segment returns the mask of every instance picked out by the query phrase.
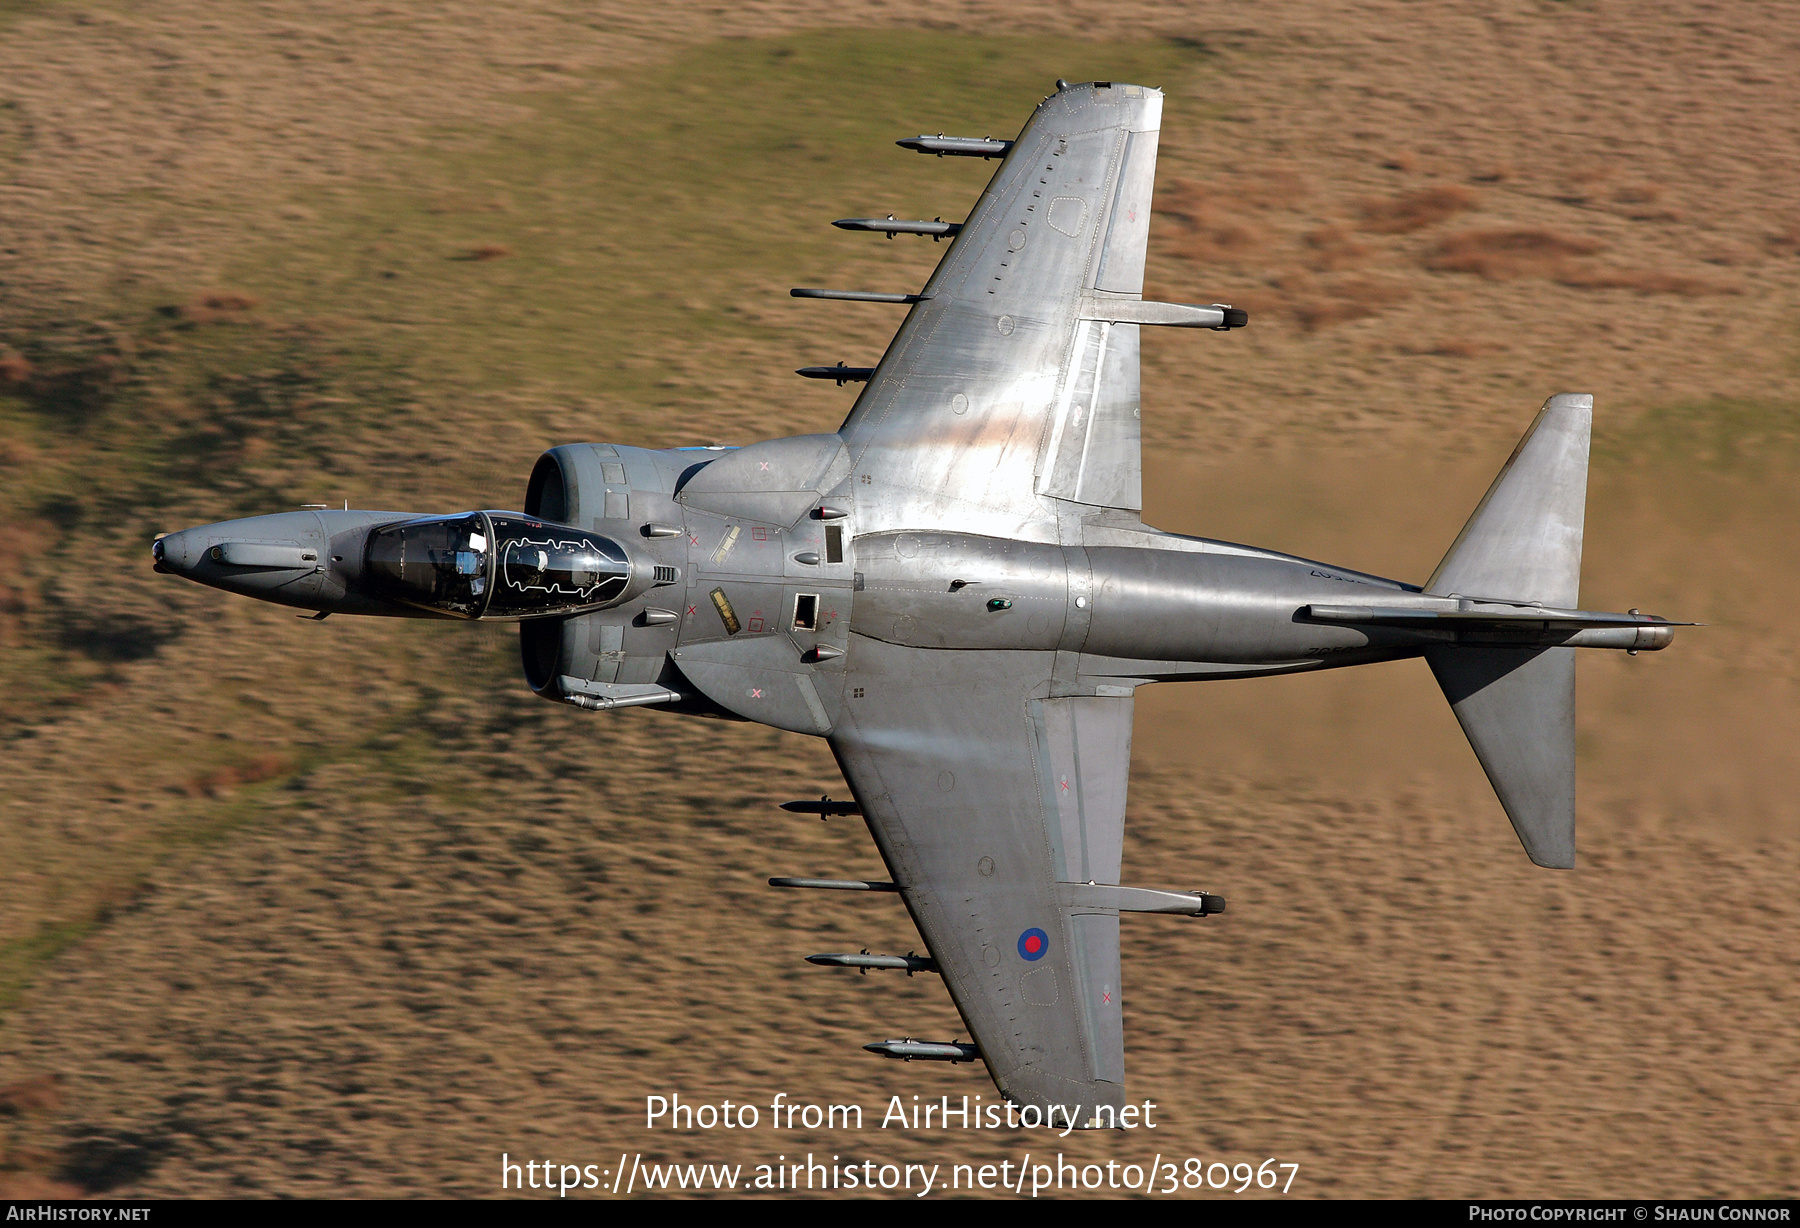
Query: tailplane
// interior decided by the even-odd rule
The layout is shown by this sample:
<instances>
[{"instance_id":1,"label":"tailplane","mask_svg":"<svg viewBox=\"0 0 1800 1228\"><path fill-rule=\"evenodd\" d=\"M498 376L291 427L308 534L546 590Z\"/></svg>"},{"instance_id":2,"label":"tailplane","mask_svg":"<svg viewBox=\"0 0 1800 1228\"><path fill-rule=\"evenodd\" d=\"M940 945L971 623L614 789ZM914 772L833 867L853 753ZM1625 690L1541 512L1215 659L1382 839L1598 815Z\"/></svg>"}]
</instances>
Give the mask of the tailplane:
<instances>
[{"instance_id":1,"label":"tailplane","mask_svg":"<svg viewBox=\"0 0 1800 1228\"><path fill-rule=\"evenodd\" d=\"M1426 657L1532 862L1550 868L1572 868L1575 860L1574 648L1458 644L1431 648ZM1593 399L1586 394L1560 394L1546 404L1425 587L1430 594L1577 609Z\"/></svg>"}]
</instances>

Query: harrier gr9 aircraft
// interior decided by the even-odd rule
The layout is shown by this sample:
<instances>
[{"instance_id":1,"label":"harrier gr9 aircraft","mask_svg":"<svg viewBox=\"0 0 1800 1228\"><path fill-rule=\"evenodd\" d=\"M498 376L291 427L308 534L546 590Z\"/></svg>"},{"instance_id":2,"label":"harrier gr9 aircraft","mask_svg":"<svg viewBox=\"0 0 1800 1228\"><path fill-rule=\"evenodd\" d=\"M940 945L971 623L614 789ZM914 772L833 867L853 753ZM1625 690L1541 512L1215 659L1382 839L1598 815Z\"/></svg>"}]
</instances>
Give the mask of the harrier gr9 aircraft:
<instances>
[{"instance_id":1,"label":"harrier gr9 aircraft","mask_svg":"<svg viewBox=\"0 0 1800 1228\"><path fill-rule=\"evenodd\" d=\"M675 713L749 720L828 739L855 801L790 802L787 809L863 817L893 881L777 878L772 886L898 893L930 955L819 954L813 963L941 974L974 1043L901 1038L866 1046L896 1059L983 1060L1003 1095L1060 1122L1112 1125L1125 1098L1119 915L1219 913L1216 894L1120 884L1135 689L1148 683L1286 674L1423 656L1436 676L1533 862L1566 869L1574 864L1574 648L1664 649L1675 625L1658 617L1577 609L1592 399L1553 395L1435 572L1421 587L1255 548L1159 532L1141 521L1139 336L1145 326L1229 330L1247 324L1243 310L1141 298L1163 95L1135 84L1059 82L1013 141L921 135L898 144L928 154L1000 159L967 222L843 219L843 229L950 239L938 268L917 294L795 289L796 297L908 304L907 317L877 367L808 367L802 375L867 383L839 430L732 449L569 444L546 451L530 475L522 512L475 510L450 515L311 509L186 529L154 543L156 568L222 589L315 612L519 622L523 673L537 695L593 710L652 705Z\"/></svg>"}]
</instances>

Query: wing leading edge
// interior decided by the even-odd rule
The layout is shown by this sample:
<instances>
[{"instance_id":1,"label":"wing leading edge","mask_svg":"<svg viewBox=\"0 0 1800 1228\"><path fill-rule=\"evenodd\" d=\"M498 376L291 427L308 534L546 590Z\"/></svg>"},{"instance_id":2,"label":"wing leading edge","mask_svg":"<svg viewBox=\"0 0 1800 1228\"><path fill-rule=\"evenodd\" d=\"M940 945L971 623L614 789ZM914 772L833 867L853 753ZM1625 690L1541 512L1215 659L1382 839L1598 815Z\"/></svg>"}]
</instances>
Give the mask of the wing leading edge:
<instances>
[{"instance_id":1,"label":"wing leading edge","mask_svg":"<svg viewBox=\"0 0 1800 1228\"><path fill-rule=\"evenodd\" d=\"M1106 303L1140 300L1163 95L1144 86L1070 86L1045 100L1029 120L938 267L840 431L869 486L857 492L863 532L954 521L967 531L1052 539L1058 499L1127 510L1141 509L1138 324L1118 322Z\"/></svg>"}]
</instances>

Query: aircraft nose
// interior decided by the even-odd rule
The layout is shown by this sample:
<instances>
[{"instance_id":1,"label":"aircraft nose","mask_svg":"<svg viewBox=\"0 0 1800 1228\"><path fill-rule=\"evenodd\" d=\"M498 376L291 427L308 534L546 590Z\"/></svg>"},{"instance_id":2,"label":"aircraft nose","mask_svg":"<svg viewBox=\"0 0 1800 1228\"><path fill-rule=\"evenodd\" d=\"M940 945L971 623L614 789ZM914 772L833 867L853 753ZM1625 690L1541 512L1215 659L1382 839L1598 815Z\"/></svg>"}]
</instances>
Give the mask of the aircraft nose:
<instances>
[{"instance_id":1,"label":"aircraft nose","mask_svg":"<svg viewBox=\"0 0 1800 1228\"><path fill-rule=\"evenodd\" d=\"M160 573L186 575L197 560L193 555L194 544L191 531L184 530L178 532L159 535L151 545L154 570Z\"/></svg>"}]
</instances>

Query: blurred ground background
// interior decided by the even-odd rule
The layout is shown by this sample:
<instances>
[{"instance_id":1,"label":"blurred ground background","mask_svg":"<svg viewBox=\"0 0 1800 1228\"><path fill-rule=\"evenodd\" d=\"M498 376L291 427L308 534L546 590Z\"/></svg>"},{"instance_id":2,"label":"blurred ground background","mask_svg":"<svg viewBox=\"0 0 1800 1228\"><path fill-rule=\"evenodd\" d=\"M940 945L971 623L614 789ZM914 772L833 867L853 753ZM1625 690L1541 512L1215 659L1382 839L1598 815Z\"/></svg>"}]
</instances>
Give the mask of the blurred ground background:
<instances>
[{"instance_id":1,"label":"blurred ground background","mask_svg":"<svg viewBox=\"0 0 1800 1228\"><path fill-rule=\"evenodd\" d=\"M756 1163L777 1153L976 1163L1034 1151L1298 1161L1297 1193L1379 1196L1791 1196L1800 1191L1800 829L1794 528L1800 508L1800 15L1787 3L1121 4L622 5L0 2L0 1194L494 1194L500 1152L609 1166L620 1151ZM314 501L426 511L518 504L533 456L553 442L734 443L837 426L854 392L793 378L802 363L874 360L898 321L890 308L793 302L789 285L914 288L941 249L831 231L840 215L962 216L992 167L908 155L890 142L917 131L1011 135L1056 78L1137 80L1167 90L1150 292L1250 308L1242 333L1145 337L1146 520L1422 581L1546 394L1587 389L1598 399L1583 602L1706 621L1662 655L1586 654L1580 667L1581 869L1558 875L1530 868L1423 665L1141 692L1126 880L1221 890L1233 912L1203 924L1133 917L1125 926L1129 1081L1165 1124L1140 1137L647 1134L643 1097L884 1103L887 1095L993 1095L980 1068L890 1064L858 1051L870 1038L955 1035L959 1021L934 979L841 975L800 962L812 950L915 947L897 905L769 892L771 872L881 873L863 830L785 816L774 804L842 787L822 743L755 727L553 708L525 692L502 628L299 619L150 573L154 532Z\"/></svg>"}]
</instances>

